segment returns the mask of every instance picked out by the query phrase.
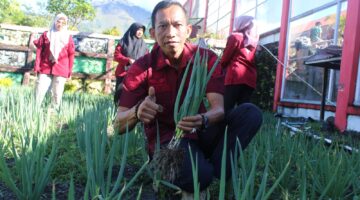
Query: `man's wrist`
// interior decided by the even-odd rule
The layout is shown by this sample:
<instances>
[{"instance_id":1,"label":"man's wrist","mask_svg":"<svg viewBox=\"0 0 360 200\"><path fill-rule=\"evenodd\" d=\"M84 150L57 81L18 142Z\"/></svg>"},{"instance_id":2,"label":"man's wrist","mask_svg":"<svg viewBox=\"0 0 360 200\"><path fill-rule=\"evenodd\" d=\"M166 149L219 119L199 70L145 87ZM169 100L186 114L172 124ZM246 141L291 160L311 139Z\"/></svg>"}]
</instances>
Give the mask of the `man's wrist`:
<instances>
[{"instance_id":1,"label":"man's wrist","mask_svg":"<svg viewBox=\"0 0 360 200\"><path fill-rule=\"evenodd\" d=\"M200 114L202 118L202 121L201 130L203 130L203 131L207 129L209 125L209 121L208 117L204 114Z\"/></svg>"}]
</instances>

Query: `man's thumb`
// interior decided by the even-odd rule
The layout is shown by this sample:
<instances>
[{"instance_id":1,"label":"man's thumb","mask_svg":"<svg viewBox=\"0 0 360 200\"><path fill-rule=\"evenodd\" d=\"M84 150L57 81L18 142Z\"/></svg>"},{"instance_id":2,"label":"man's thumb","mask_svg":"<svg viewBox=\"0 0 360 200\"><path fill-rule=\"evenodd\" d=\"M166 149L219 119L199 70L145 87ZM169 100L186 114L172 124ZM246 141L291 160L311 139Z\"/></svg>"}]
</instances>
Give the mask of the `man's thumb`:
<instances>
[{"instance_id":1,"label":"man's thumb","mask_svg":"<svg viewBox=\"0 0 360 200\"><path fill-rule=\"evenodd\" d=\"M150 86L148 92L148 96L152 97L151 98L151 99L155 99L155 90L153 86Z\"/></svg>"}]
</instances>

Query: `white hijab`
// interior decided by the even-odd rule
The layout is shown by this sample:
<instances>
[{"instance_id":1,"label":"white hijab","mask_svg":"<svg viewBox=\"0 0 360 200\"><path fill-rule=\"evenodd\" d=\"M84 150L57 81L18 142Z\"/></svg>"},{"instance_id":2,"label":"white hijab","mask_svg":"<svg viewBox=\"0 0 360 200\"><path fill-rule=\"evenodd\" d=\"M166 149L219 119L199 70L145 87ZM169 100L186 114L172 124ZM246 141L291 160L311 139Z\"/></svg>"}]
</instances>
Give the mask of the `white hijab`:
<instances>
[{"instance_id":1,"label":"white hijab","mask_svg":"<svg viewBox=\"0 0 360 200\"><path fill-rule=\"evenodd\" d=\"M70 35L68 31L67 30L68 17L65 14L61 13L57 15L56 16L52 24L50 29L47 33L47 38L49 39L50 43L50 50L54 59L55 62L59 61L58 60L59 55L62 49L68 44ZM60 19L64 19L66 23L66 24L59 32L56 28L56 21Z\"/></svg>"},{"instance_id":2,"label":"white hijab","mask_svg":"<svg viewBox=\"0 0 360 200\"><path fill-rule=\"evenodd\" d=\"M259 37L257 29L256 21L253 17L249 16L239 16L235 18L234 23L234 32L239 32L243 33L245 37L244 42L245 47L251 46L255 48L256 48L258 43Z\"/></svg>"}]
</instances>

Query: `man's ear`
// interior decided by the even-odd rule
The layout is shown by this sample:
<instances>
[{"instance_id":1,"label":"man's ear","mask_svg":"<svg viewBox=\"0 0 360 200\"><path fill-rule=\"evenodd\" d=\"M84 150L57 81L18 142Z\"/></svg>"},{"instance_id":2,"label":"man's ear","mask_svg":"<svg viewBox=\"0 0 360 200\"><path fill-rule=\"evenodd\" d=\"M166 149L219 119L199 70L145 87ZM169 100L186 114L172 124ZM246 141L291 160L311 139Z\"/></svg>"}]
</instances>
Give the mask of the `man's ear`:
<instances>
[{"instance_id":1,"label":"man's ear","mask_svg":"<svg viewBox=\"0 0 360 200\"><path fill-rule=\"evenodd\" d=\"M187 26L187 38L189 38L191 34L192 30L192 26L193 25L189 24Z\"/></svg>"},{"instance_id":2,"label":"man's ear","mask_svg":"<svg viewBox=\"0 0 360 200\"><path fill-rule=\"evenodd\" d=\"M150 37L155 40L155 29L154 28L151 28L149 29Z\"/></svg>"}]
</instances>

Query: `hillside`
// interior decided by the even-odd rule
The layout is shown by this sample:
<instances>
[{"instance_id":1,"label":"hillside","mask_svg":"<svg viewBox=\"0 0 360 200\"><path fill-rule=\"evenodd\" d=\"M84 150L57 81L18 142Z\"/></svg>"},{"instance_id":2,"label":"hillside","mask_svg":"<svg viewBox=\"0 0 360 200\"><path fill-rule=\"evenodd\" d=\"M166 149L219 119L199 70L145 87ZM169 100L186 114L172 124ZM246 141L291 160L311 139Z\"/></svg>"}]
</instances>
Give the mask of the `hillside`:
<instances>
[{"instance_id":1,"label":"hillside","mask_svg":"<svg viewBox=\"0 0 360 200\"><path fill-rule=\"evenodd\" d=\"M95 32L100 33L104 30L115 26L119 29L121 34L123 34L133 22L140 22L146 26L150 23L150 19L151 13L148 11L140 7L134 5L125 0L116 0L114 1L106 1L94 3L93 4L96 10L96 18L91 22L84 22L80 24L79 29L80 31L89 32Z\"/></svg>"}]
</instances>

